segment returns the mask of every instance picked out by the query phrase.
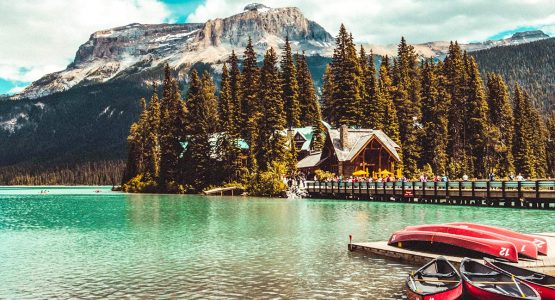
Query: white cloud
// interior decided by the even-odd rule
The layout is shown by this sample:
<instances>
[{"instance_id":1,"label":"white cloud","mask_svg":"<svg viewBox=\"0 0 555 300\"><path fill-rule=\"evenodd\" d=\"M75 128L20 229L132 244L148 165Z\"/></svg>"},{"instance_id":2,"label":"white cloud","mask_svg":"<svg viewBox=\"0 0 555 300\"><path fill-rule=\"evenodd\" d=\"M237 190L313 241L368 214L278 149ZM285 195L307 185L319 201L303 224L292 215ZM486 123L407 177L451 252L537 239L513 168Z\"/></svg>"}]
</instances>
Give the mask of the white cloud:
<instances>
[{"instance_id":1,"label":"white cloud","mask_svg":"<svg viewBox=\"0 0 555 300\"><path fill-rule=\"evenodd\" d=\"M337 33L340 23L344 23L358 41L376 44L388 44L397 43L401 36L405 36L409 42L416 43L441 40L458 40L462 42L481 40L503 31L524 26L536 26L547 29L551 35L555 21L555 6L551 0L395 0L266 0L260 2L271 7L295 6L300 8L308 18L322 25L333 35ZM203 21L240 12L251 0L207 0L187 20L192 21Z\"/></svg>"},{"instance_id":2,"label":"white cloud","mask_svg":"<svg viewBox=\"0 0 555 300\"><path fill-rule=\"evenodd\" d=\"M165 5L157 0L57 0L20 0L16 1L0 1L0 39L2 43L0 50L0 78L12 81L22 81L27 82L35 80L47 73L63 69L72 61L79 46L88 40L91 33L102 29L125 25L133 22L146 23L161 23L167 20L170 13Z\"/></svg>"}]
</instances>

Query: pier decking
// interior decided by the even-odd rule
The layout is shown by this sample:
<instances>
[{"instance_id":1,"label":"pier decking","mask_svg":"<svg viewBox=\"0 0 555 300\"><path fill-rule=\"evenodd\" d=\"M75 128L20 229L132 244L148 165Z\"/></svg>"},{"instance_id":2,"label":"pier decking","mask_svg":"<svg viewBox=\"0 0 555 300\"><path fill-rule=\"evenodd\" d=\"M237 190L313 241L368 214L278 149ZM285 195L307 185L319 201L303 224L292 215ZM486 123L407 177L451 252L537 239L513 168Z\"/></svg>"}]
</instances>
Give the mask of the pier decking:
<instances>
[{"instance_id":1,"label":"pier decking","mask_svg":"<svg viewBox=\"0 0 555 300\"><path fill-rule=\"evenodd\" d=\"M377 242L358 242L349 244L349 250L354 251L359 251L390 258L395 259L417 265L422 265L439 256L437 253L433 253L400 248L388 245L386 241L381 241ZM516 265L522 267L549 274L555 275L555 233L542 233L537 235L543 236L548 242L548 256L539 256L538 260L526 259L520 259ZM457 265L460 263L463 258L462 256L450 256L444 255L447 259Z\"/></svg>"},{"instance_id":2,"label":"pier decking","mask_svg":"<svg viewBox=\"0 0 555 300\"><path fill-rule=\"evenodd\" d=\"M307 181L307 192L313 197L339 199L351 199L375 201L445 204L479 206L496 206L543 209L555 209L555 180L539 180L537 181L463 181L441 182L331 182Z\"/></svg>"}]
</instances>

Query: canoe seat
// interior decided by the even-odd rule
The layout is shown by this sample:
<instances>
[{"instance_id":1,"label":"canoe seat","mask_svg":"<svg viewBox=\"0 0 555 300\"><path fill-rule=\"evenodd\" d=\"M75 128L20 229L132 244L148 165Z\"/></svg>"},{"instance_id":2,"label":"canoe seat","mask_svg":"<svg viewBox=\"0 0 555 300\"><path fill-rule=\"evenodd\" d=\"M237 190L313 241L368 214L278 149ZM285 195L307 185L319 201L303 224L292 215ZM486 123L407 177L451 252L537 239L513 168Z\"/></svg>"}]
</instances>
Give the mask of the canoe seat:
<instances>
[{"instance_id":1,"label":"canoe seat","mask_svg":"<svg viewBox=\"0 0 555 300\"><path fill-rule=\"evenodd\" d=\"M427 277L444 278L448 278L453 277L455 276L455 272L453 271L449 273L437 273L421 272L420 274L423 276Z\"/></svg>"},{"instance_id":2,"label":"canoe seat","mask_svg":"<svg viewBox=\"0 0 555 300\"><path fill-rule=\"evenodd\" d=\"M546 277L543 275L537 274L533 274L529 276L520 276L519 278L526 280L533 281L540 281L544 279Z\"/></svg>"},{"instance_id":3,"label":"canoe seat","mask_svg":"<svg viewBox=\"0 0 555 300\"><path fill-rule=\"evenodd\" d=\"M500 273L494 271L485 273L477 273L469 272L465 271L464 274L469 276L478 277L490 277L499 275Z\"/></svg>"}]
</instances>

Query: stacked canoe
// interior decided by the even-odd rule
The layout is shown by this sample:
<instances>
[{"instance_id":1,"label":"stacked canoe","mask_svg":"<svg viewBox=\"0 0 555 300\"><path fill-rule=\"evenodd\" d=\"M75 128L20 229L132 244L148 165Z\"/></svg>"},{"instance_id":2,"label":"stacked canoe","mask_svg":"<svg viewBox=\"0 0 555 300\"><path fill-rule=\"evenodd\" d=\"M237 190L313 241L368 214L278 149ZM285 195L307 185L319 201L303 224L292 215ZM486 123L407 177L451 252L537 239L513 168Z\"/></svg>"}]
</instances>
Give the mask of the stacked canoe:
<instances>
[{"instance_id":1,"label":"stacked canoe","mask_svg":"<svg viewBox=\"0 0 555 300\"><path fill-rule=\"evenodd\" d=\"M472 223L450 223L429 225L410 226L393 234L388 243L395 246L403 247L412 242L437 243L469 250L494 258L484 258L484 263L470 258L463 258L458 269L453 266L447 259L441 256L433 260L408 276L406 280L406 288L408 299L427 299L431 300L466 299L550 299L555 300L555 277L519 267L511 263L517 263L520 258L537 259L538 255L547 255L548 247L547 241L541 237L521 233L497 227Z\"/></svg>"},{"instance_id":2,"label":"stacked canoe","mask_svg":"<svg viewBox=\"0 0 555 300\"><path fill-rule=\"evenodd\" d=\"M445 224L435 224L429 225L409 226L402 230L393 233L388 242L389 245L401 247L405 244L413 242L437 243L456 247L463 249L470 250L488 256L503 259L512 262L518 262L519 258L523 257L531 259L537 259L539 255L547 255L548 247L547 242L544 238L521 233L498 227L491 226L473 223L449 223Z\"/></svg>"}]
</instances>

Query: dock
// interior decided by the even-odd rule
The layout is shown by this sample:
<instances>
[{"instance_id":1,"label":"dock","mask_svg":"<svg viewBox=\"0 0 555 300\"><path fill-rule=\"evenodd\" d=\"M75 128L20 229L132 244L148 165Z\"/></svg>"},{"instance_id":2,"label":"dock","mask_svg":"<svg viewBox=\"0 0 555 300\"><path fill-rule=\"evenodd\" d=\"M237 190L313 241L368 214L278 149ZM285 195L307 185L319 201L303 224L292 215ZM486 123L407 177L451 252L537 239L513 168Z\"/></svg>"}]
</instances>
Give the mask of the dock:
<instances>
[{"instance_id":1,"label":"dock","mask_svg":"<svg viewBox=\"0 0 555 300\"><path fill-rule=\"evenodd\" d=\"M226 187L216 188L209 190L204 191L203 194L206 195L220 195L218 196L229 195L233 196L236 195L241 195L244 191L244 189L240 187L232 186L234 187Z\"/></svg>"},{"instance_id":2,"label":"dock","mask_svg":"<svg viewBox=\"0 0 555 300\"><path fill-rule=\"evenodd\" d=\"M354 242L348 245L349 250L353 251L369 253L373 255L390 258L419 266L423 265L439 256L441 254L412 250L388 245L386 241L379 241L377 242ZM514 264L520 267L527 268L540 272L555 275L555 233L540 233L536 235L546 238L548 245L548 256L539 256L538 260L528 259L519 259L519 263ZM454 256L442 255L457 266L458 266L463 258L462 256Z\"/></svg>"},{"instance_id":3,"label":"dock","mask_svg":"<svg viewBox=\"0 0 555 300\"><path fill-rule=\"evenodd\" d=\"M342 199L388 202L419 203L453 205L480 206L526 208L543 209L555 209L555 180L538 180L534 181L466 181L432 182L332 182L310 181L306 182L306 190L311 197L319 198Z\"/></svg>"}]
</instances>

